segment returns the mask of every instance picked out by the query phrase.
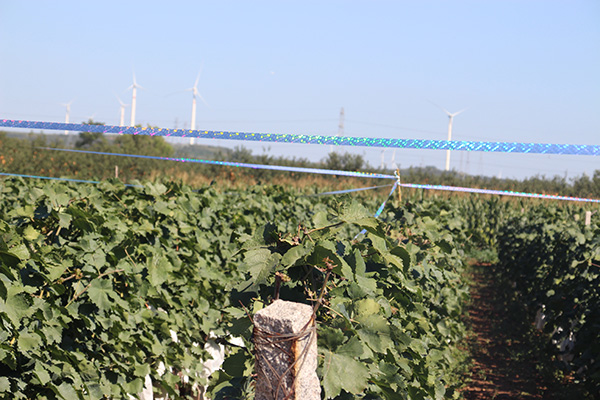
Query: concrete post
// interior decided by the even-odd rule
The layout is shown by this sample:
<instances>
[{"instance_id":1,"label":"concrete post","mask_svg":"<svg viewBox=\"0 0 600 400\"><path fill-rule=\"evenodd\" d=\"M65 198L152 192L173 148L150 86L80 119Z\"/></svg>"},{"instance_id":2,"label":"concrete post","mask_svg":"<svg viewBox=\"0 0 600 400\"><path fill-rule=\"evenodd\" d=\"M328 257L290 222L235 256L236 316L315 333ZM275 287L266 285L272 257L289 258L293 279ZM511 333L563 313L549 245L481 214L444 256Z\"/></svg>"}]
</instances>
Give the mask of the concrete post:
<instances>
[{"instance_id":1,"label":"concrete post","mask_svg":"<svg viewBox=\"0 0 600 400\"><path fill-rule=\"evenodd\" d=\"M256 370L257 376L255 400L320 400L320 383L316 373L317 363L316 327L313 317L313 308L308 305L280 300L276 300L272 304L256 313L254 317L254 338L256 357Z\"/></svg>"},{"instance_id":2,"label":"concrete post","mask_svg":"<svg viewBox=\"0 0 600 400\"><path fill-rule=\"evenodd\" d=\"M590 211L586 211L585 216L585 224L586 226L591 225L591 220L592 212Z\"/></svg>"}]
</instances>

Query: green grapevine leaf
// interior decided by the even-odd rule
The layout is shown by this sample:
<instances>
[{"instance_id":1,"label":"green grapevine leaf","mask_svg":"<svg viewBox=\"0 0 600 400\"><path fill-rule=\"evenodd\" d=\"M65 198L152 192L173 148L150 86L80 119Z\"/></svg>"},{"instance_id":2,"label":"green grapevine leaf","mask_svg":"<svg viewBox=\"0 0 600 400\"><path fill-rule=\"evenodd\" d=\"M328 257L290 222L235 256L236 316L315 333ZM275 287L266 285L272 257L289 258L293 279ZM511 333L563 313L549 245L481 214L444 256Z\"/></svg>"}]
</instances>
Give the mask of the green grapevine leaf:
<instances>
[{"instance_id":1,"label":"green grapevine leaf","mask_svg":"<svg viewBox=\"0 0 600 400\"><path fill-rule=\"evenodd\" d=\"M40 235L38 231L37 231L30 225L26 227L23 232L23 237L29 241L33 241L37 239L39 236Z\"/></svg>"},{"instance_id":2,"label":"green grapevine leaf","mask_svg":"<svg viewBox=\"0 0 600 400\"><path fill-rule=\"evenodd\" d=\"M323 379L322 383L325 391L325 398L329 399L338 396L343 390L351 394L360 394L367 386L368 379L370 375L369 371L366 365L352 357L334 353L328 350L323 350L324 356L323 369ZM351 379L346 379L346 377L351 377Z\"/></svg>"},{"instance_id":3,"label":"green grapevine leaf","mask_svg":"<svg viewBox=\"0 0 600 400\"><path fill-rule=\"evenodd\" d=\"M0 392L7 392L12 389L11 388L10 385L10 381L8 377L0 377Z\"/></svg>"},{"instance_id":4,"label":"green grapevine leaf","mask_svg":"<svg viewBox=\"0 0 600 400\"><path fill-rule=\"evenodd\" d=\"M88 290L88 296L95 305L102 310L110 308L112 304L109 300L109 296L112 294L113 290L112 282L108 279L94 279L91 284Z\"/></svg>"}]
</instances>

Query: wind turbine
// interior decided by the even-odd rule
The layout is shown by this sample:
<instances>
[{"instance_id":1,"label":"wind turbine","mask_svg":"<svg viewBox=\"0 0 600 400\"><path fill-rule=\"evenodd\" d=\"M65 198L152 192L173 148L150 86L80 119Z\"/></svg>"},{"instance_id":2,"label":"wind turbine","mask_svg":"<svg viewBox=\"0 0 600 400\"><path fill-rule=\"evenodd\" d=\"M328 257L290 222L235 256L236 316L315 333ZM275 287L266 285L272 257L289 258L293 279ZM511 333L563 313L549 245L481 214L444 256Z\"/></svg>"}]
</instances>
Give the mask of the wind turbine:
<instances>
[{"instance_id":1,"label":"wind turbine","mask_svg":"<svg viewBox=\"0 0 600 400\"><path fill-rule=\"evenodd\" d=\"M441 107L434 103L431 104L433 104L440 108L447 114L449 118L448 133L448 141L451 141L452 136L452 132L453 118L458 115L465 111L467 109L464 109L454 113L451 113L442 107ZM450 151L449 148L446 152L446 157L445 170L449 172L450 166Z\"/></svg>"},{"instance_id":2,"label":"wind turbine","mask_svg":"<svg viewBox=\"0 0 600 400\"><path fill-rule=\"evenodd\" d=\"M73 101L72 99L69 103L63 103L62 105L66 107L65 123L69 123L70 117L70 107ZM67 135L68 135L69 131L65 129L64 134Z\"/></svg>"},{"instance_id":3,"label":"wind turbine","mask_svg":"<svg viewBox=\"0 0 600 400\"><path fill-rule=\"evenodd\" d=\"M398 169L398 165L397 165L395 160L396 154L396 148L394 148L392 155L391 161L391 165L394 170L396 170Z\"/></svg>"},{"instance_id":4,"label":"wind turbine","mask_svg":"<svg viewBox=\"0 0 600 400\"><path fill-rule=\"evenodd\" d=\"M452 130L453 118L466 110L467 109L464 109L454 113L451 113L444 109L449 118L448 133L448 141L451 141L452 135ZM449 172L450 162L450 151L449 148L446 152L446 159L445 170Z\"/></svg>"},{"instance_id":5,"label":"wind turbine","mask_svg":"<svg viewBox=\"0 0 600 400\"><path fill-rule=\"evenodd\" d=\"M120 122L119 126L124 126L124 123L125 109L127 105L128 104L123 103L119 97L117 95L117 98L120 104Z\"/></svg>"},{"instance_id":6,"label":"wind turbine","mask_svg":"<svg viewBox=\"0 0 600 400\"><path fill-rule=\"evenodd\" d=\"M127 90L132 89L132 95L131 112L131 116L130 125L131 127L135 126L136 103L136 101L137 88L143 89L144 88L137 84L135 77L135 73L133 73L133 84Z\"/></svg>"},{"instance_id":7,"label":"wind turbine","mask_svg":"<svg viewBox=\"0 0 600 400\"><path fill-rule=\"evenodd\" d=\"M204 98L200 94L197 87L199 80L201 72L200 71L195 82L193 87L185 90L187 91L191 91L193 96L192 103L192 107L191 124L190 129L195 131L196 123L196 114L197 102L197 98L200 98L207 107L208 105ZM190 145L194 145L194 138L190 138Z\"/></svg>"}]
</instances>

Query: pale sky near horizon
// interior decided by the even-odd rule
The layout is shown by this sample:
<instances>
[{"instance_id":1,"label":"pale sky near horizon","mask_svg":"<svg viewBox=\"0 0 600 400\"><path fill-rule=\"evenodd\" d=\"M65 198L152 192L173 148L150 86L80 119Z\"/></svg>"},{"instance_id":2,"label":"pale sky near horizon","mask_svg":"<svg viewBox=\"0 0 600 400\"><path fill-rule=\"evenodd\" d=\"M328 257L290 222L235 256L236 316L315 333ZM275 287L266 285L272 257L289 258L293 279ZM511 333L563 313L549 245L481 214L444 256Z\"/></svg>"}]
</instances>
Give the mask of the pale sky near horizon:
<instances>
[{"instance_id":1,"label":"pale sky near horizon","mask_svg":"<svg viewBox=\"0 0 600 400\"><path fill-rule=\"evenodd\" d=\"M192 94L182 91L192 86L201 69L198 89L208 105L198 102L196 129L256 132L337 135L341 107L345 108L344 136L446 139L448 118L438 105L452 112L467 109L454 119L453 140L509 141L600 145L600 1L506 0L436 1L183 1L171 2L145 1L0 1L0 118L62 122L65 118L65 103L72 101L70 120L77 123L89 119L118 125L120 107L116 95L129 104L133 70L139 85L135 122L169 128L190 126ZM551 156L453 152L450 167L470 173L519 178L536 175L575 176L600 170L600 158L587 156ZM310 145L246 144L238 142L205 140L201 143L233 146L244 144L255 152L319 159L325 157L330 147ZM444 168L445 151L398 149L394 161L402 167L431 165ZM364 155L371 165L381 165L381 149L344 149ZM391 166L394 151L388 150L383 154L385 165ZM128 125L131 110L127 107L125 121Z\"/></svg>"}]
</instances>

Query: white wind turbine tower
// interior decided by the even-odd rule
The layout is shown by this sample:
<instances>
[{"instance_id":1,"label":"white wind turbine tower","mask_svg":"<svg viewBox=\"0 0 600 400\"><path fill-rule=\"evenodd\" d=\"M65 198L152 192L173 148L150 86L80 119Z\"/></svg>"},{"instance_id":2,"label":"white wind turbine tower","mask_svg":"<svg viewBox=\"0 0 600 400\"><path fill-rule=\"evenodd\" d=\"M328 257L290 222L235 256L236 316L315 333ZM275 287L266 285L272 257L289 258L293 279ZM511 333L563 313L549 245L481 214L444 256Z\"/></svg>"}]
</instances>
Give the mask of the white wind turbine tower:
<instances>
[{"instance_id":1,"label":"white wind turbine tower","mask_svg":"<svg viewBox=\"0 0 600 400\"><path fill-rule=\"evenodd\" d=\"M200 94L197 87L199 80L201 72L200 71L195 82L193 87L186 90L191 91L193 96L192 103L192 107L191 124L190 129L195 131L196 125L196 114L197 102L197 98L200 98L207 107L208 105L204 98ZM194 138L190 138L190 145L194 145Z\"/></svg>"},{"instance_id":2,"label":"white wind turbine tower","mask_svg":"<svg viewBox=\"0 0 600 400\"><path fill-rule=\"evenodd\" d=\"M70 108L73 101L72 99L69 103L63 103L62 105L66 107L65 123L69 123L70 119ZM64 133L66 136L69 132L70 131L66 130L65 129Z\"/></svg>"},{"instance_id":3,"label":"white wind turbine tower","mask_svg":"<svg viewBox=\"0 0 600 400\"><path fill-rule=\"evenodd\" d=\"M124 126L124 123L125 109L127 105L128 104L123 103L119 97L117 95L117 98L120 104L120 122L119 126Z\"/></svg>"},{"instance_id":4,"label":"white wind turbine tower","mask_svg":"<svg viewBox=\"0 0 600 400\"><path fill-rule=\"evenodd\" d=\"M454 113L450 113L450 112L444 109L443 110L445 111L449 118L448 133L448 141L451 141L452 135L452 130L453 118L461 113L465 111L465 109L459 111ZM450 162L450 151L449 148L446 152L446 159L445 170L449 172Z\"/></svg>"},{"instance_id":5,"label":"white wind turbine tower","mask_svg":"<svg viewBox=\"0 0 600 400\"><path fill-rule=\"evenodd\" d=\"M133 84L127 90L132 89L132 95L131 112L131 116L130 125L131 127L135 126L136 103L137 88L143 89L144 88L137 84L135 77L135 72L133 75Z\"/></svg>"},{"instance_id":6,"label":"white wind turbine tower","mask_svg":"<svg viewBox=\"0 0 600 400\"><path fill-rule=\"evenodd\" d=\"M396 170L398 169L398 165L397 165L395 160L396 154L396 148L394 148L392 155L391 161L391 165L392 169Z\"/></svg>"},{"instance_id":7,"label":"white wind turbine tower","mask_svg":"<svg viewBox=\"0 0 600 400\"><path fill-rule=\"evenodd\" d=\"M431 104L433 104L440 108L447 114L449 118L448 133L448 141L451 141L452 136L452 132L453 118L458 115L465 111L467 109L464 109L454 113L451 113L442 107L441 107L434 103ZM445 171L449 171L450 167L450 154L451 150L447 150L446 152L446 156Z\"/></svg>"}]
</instances>

